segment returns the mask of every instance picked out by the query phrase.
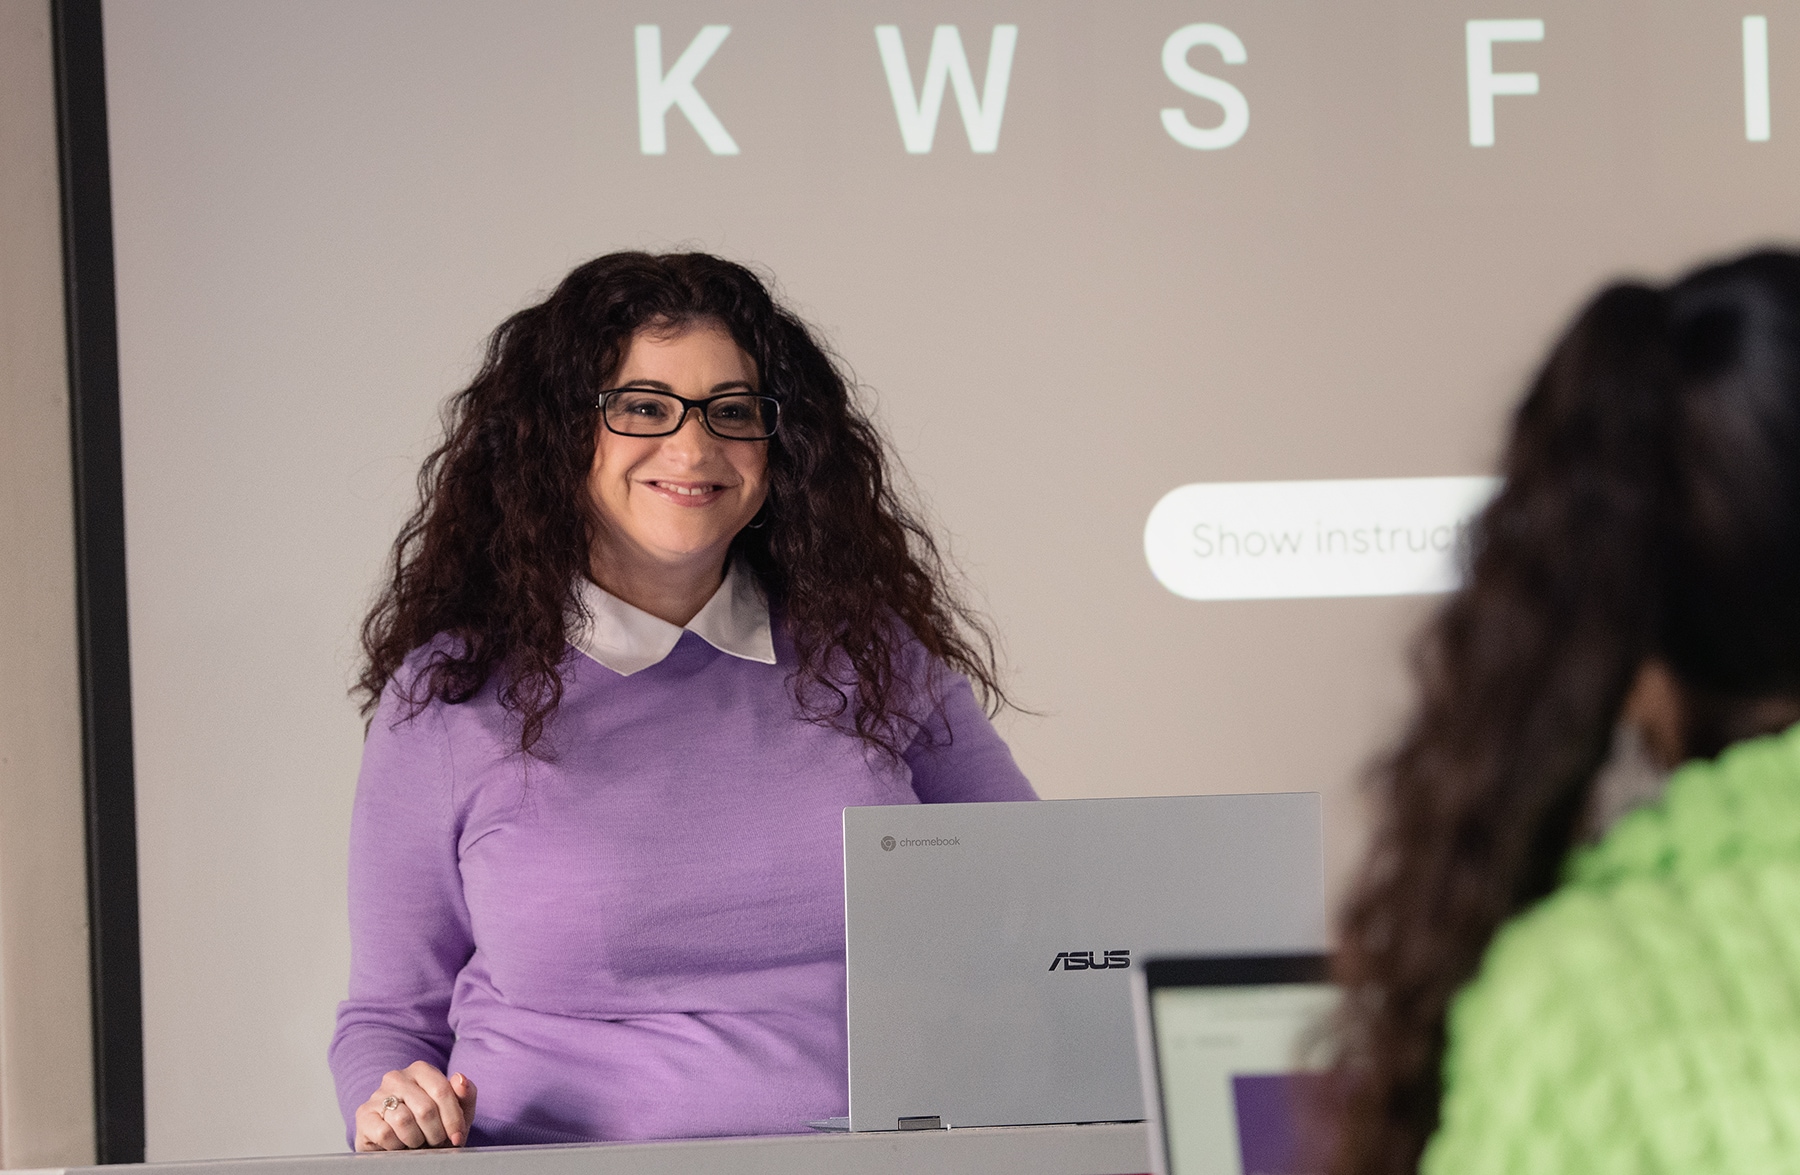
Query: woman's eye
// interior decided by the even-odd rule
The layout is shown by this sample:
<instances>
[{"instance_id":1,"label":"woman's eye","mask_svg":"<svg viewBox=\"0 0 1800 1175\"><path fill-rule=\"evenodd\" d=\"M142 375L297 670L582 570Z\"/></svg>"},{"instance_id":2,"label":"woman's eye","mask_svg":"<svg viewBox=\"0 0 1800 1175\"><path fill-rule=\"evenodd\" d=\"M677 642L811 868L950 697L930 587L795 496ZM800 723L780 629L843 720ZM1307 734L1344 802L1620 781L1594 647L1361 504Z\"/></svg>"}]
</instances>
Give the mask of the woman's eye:
<instances>
[{"instance_id":1,"label":"woman's eye","mask_svg":"<svg viewBox=\"0 0 1800 1175\"><path fill-rule=\"evenodd\" d=\"M668 406L657 399L646 397L639 399L628 399L623 406L623 411L630 415L644 419L658 419L668 414Z\"/></svg>"},{"instance_id":2,"label":"woman's eye","mask_svg":"<svg viewBox=\"0 0 1800 1175\"><path fill-rule=\"evenodd\" d=\"M715 404L711 410L711 415L716 419L722 422L743 422L748 420L751 414L747 405L736 401L722 404Z\"/></svg>"}]
</instances>

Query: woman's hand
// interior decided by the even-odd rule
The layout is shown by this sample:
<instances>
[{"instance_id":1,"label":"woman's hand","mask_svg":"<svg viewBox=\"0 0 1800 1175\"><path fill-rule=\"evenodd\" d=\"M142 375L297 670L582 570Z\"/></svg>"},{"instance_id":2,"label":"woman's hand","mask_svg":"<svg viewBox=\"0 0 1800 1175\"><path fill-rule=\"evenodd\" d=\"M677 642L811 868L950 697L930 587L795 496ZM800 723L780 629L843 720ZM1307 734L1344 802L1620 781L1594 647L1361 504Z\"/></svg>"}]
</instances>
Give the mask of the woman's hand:
<instances>
[{"instance_id":1,"label":"woman's hand","mask_svg":"<svg viewBox=\"0 0 1800 1175\"><path fill-rule=\"evenodd\" d=\"M379 1088L355 1111L355 1150L360 1151L391 1150L464 1145L472 1122L477 1093L475 1085L460 1072L448 1078L438 1069L425 1061L416 1061L405 1069L386 1073Z\"/></svg>"}]
</instances>

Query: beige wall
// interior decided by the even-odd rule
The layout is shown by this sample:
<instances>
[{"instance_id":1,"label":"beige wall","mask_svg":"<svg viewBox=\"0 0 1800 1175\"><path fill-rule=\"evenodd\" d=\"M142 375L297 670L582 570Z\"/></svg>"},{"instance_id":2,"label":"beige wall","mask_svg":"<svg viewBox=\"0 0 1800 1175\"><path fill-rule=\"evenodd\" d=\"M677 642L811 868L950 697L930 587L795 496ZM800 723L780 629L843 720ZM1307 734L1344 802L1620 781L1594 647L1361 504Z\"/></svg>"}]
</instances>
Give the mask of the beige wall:
<instances>
[{"instance_id":1,"label":"beige wall","mask_svg":"<svg viewBox=\"0 0 1800 1175\"><path fill-rule=\"evenodd\" d=\"M0 1164L8 1168L90 1163L94 1155L94 1128L68 408L63 318L55 115L49 14L47 0L0 0L0 553L0 819Z\"/></svg>"}]
</instances>

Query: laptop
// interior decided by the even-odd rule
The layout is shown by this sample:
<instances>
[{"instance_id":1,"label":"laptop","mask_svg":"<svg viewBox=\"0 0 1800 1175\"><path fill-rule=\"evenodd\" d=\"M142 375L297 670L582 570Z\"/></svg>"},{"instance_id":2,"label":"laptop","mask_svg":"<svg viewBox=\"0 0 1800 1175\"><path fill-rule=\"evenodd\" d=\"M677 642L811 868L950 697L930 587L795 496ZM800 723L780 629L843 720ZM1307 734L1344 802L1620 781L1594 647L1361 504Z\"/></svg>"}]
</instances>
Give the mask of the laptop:
<instances>
[{"instance_id":1,"label":"laptop","mask_svg":"<svg viewBox=\"0 0 1800 1175\"><path fill-rule=\"evenodd\" d=\"M1132 975L1141 1072L1154 1175L1323 1175L1328 1153L1321 1121L1324 1027L1338 1001L1337 989L1328 982L1328 961L1322 954L1148 959Z\"/></svg>"},{"instance_id":2,"label":"laptop","mask_svg":"<svg viewBox=\"0 0 1800 1175\"><path fill-rule=\"evenodd\" d=\"M1152 955L1316 953L1325 940L1320 808L1316 793L853 807L844 811L849 1069L849 1120L830 1125L855 1131L1143 1120L1129 975L1134 963Z\"/></svg>"}]
</instances>

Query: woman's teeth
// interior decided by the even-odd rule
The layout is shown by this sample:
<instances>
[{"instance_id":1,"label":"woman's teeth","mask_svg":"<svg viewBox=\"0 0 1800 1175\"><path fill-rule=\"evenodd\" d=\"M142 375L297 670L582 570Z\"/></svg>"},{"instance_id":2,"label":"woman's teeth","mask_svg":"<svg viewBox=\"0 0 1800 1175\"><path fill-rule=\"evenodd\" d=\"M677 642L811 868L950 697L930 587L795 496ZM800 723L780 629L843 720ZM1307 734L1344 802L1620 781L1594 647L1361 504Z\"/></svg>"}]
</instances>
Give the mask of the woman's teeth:
<instances>
[{"instance_id":1,"label":"woman's teeth","mask_svg":"<svg viewBox=\"0 0 1800 1175\"><path fill-rule=\"evenodd\" d=\"M688 496L700 496L712 492L720 487L715 486L693 487L687 487L665 484L661 487L673 492Z\"/></svg>"}]
</instances>

